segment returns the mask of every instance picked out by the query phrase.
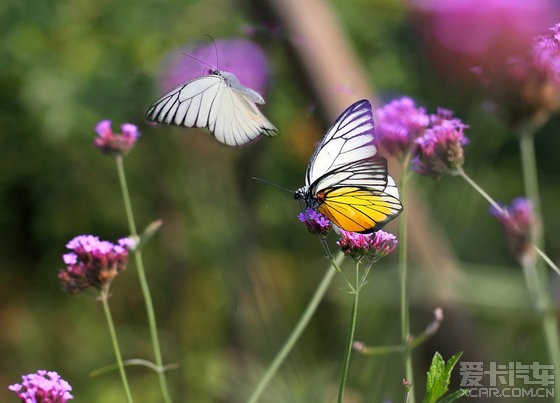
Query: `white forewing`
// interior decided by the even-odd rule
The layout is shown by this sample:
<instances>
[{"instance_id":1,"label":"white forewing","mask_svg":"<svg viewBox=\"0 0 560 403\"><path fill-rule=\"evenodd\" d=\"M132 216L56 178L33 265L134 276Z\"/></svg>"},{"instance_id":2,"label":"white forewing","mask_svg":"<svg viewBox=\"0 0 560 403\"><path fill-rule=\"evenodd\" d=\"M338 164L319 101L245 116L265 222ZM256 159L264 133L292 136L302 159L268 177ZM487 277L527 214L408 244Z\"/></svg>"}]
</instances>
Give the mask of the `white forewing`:
<instances>
[{"instance_id":1,"label":"white forewing","mask_svg":"<svg viewBox=\"0 0 560 403\"><path fill-rule=\"evenodd\" d=\"M254 104L265 102L256 91L242 86L233 74L225 72L218 72L197 78L177 87L153 103L146 112L147 119L157 122L187 127L206 127L213 133L217 140L225 144L234 146L247 143L262 135L275 135L278 131Z\"/></svg>"},{"instance_id":2,"label":"white forewing","mask_svg":"<svg viewBox=\"0 0 560 403\"><path fill-rule=\"evenodd\" d=\"M371 105L368 100L362 100L355 103L343 112L327 131L322 141L317 147L312 157L306 173L306 185L310 186L325 175L347 165L376 155L377 149L375 145L373 116Z\"/></svg>"},{"instance_id":3,"label":"white forewing","mask_svg":"<svg viewBox=\"0 0 560 403\"><path fill-rule=\"evenodd\" d=\"M312 183L311 192L314 194L321 190L326 189L340 187L355 187L366 188L374 191L381 192L385 191L388 186L387 163L386 159L379 156L375 156L343 165L321 177L316 181Z\"/></svg>"}]
</instances>

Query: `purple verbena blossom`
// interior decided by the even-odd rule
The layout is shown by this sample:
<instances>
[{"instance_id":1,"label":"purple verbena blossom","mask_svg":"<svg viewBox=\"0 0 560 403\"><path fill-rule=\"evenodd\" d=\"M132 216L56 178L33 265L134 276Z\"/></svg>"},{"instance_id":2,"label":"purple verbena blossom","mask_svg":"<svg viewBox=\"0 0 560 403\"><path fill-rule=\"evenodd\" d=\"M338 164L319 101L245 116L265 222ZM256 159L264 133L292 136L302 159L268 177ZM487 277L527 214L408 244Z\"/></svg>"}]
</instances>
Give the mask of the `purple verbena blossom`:
<instances>
[{"instance_id":1,"label":"purple verbena blossom","mask_svg":"<svg viewBox=\"0 0 560 403\"><path fill-rule=\"evenodd\" d=\"M531 247L531 238L532 228L535 224L536 220L532 204L527 198L514 198L509 206L502 206L500 210L491 206L491 213L499 220L502 225L510 251L518 260L522 264L526 263L535 257Z\"/></svg>"},{"instance_id":2,"label":"purple verbena blossom","mask_svg":"<svg viewBox=\"0 0 560 403\"><path fill-rule=\"evenodd\" d=\"M378 260L394 251L398 243L397 238L393 234L380 230L376 232L367 234L356 233L343 230L340 230L341 238L336 242L345 255L349 255L355 259L360 260L364 258L370 258L374 261Z\"/></svg>"},{"instance_id":3,"label":"purple verbena blossom","mask_svg":"<svg viewBox=\"0 0 560 403\"><path fill-rule=\"evenodd\" d=\"M299 213L297 217L298 217L299 221L305 224L309 232L324 237L328 234L332 227L331 223L327 217L311 208L307 208L304 212Z\"/></svg>"},{"instance_id":4,"label":"purple verbena blossom","mask_svg":"<svg viewBox=\"0 0 560 403\"><path fill-rule=\"evenodd\" d=\"M38 372L22 376L22 383L11 384L8 389L16 393L23 403L64 403L69 400L74 399L70 392L72 389L71 385L63 379L54 371L38 370Z\"/></svg>"},{"instance_id":5,"label":"purple verbena blossom","mask_svg":"<svg viewBox=\"0 0 560 403\"><path fill-rule=\"evenodd\" d=\"M414 100L408 97L403 97L387 104L377 110L378 122L376 134L378 142L389 154L401 157L412 150L416 138L422 134L430 122L430 118L425 109L421 107L416 106Z\"/></svg>"},{"instance_id":6,"label":"purple verbena blossom","mask_svg":"<svg viewBox=\"0 0 560 403\"><path fill-rule=\"evenodd\" d=\"M72 251L63 255L63 260L67 267L59 273L58 277L61 281L65 290L71 293L77 293L91 286L98 289L110 283L119 272L125 269L128 261L128 252L135 247L135 242L128 238L119 239L116 244L106 241L102 241L98 237L91 235L80 235L67 242L66 248Z\"/></svg>"},{"instance_id":7,"label":"purple verbena blossom","mask_svg":"<svg viewBox=\"0 0 560 403\"><path fill-rule=\"evenodd\" d=\"M96 146L104 153L114 155L119 155L124 156L133 148L140 134L136 126L129 123L125 123L121 125L121 133L114 133L111 128L111 120L103 120L98 123L96 127L97 136L94 141Z\"/></svg>"},{"instance_id":8,"label":"purple verbena blossom","mask_svg":"<svg viewBox=\"0 0 560 403\"><path fill-rule=\"evenodd\" d=\"M413 161L413 169L421 174L438 178L447 173L454 173L463 166L464 160L464 152L463 147L468 143L468 139L464 134L464 129L469 127L453 116L453 112L440 108L435 115L431 115L430 120L430 125L423 134L414 141L418 146L415 152L415 157Z\"/></svg>"},{"instance_id":9,"label":"purple verbena blossom","mask_svg":"<svg viewBox=\"0 0 560 403\"><path fill-rule=\"evenodd\" d=\"M556 24L554 27L550 28L551 33L548 35L539 36L535 38L531 54L535 65L542 70L556 87L560 87L560 24Z\"/></svg>"}]
</instances>

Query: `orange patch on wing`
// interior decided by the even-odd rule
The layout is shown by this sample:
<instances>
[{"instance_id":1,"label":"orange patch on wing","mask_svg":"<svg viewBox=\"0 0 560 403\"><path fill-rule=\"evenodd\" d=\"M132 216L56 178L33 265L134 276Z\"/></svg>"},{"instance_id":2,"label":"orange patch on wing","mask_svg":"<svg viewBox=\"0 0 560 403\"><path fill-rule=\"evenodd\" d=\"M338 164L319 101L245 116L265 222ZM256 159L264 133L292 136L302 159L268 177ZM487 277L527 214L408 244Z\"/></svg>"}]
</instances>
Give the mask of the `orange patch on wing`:
<instances>
[{"instance_id":1,"label":"orange patch on wing","mask_svg":"<svg viewBox=\"0 0 560 403\"><path fill-rule=\"evenodd\" d=\"M325 198L322 204L317 208L321 213L325 215L337 226L347 231L358 232L370 232L378 229L397 215L402 208L399 201L392 196L384 194L375 194L371 191L353 187L341 188L325 191Z\"/></svg>"}]
</instances>

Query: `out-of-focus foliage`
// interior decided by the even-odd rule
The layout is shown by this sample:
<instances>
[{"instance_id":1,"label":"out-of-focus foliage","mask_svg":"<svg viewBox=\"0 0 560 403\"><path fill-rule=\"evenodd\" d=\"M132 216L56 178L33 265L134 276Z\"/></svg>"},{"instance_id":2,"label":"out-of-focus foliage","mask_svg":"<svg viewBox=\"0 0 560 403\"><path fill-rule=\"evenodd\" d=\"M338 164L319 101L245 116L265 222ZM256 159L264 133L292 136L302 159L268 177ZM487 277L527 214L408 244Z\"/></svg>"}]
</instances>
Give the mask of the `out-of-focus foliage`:
<instances>
[{"instance_id":1,"label":"out-of-focus foliage","mask_svg":"<svg viewBox=\"0 0 560 403\"><path fill-rule=\"evenodd\" d=\"M90 378L89 372L113 362L113 355L99 304L92 295L71 296L63 293L56 277L67 240L86 232L111 240L128 235L114 162L93 147L94 127L101 119L138 124L142 137L124 161L139 229L161 217L162 230L144 248L144 259L155 303L165 361L180 364L168 375L176 402L218 402L243 401L294 325L328 264L320 244L295 219L300 208L289 193L250 178L256 176L294 189L303 184L306 163L325 126L308 86L308 80L289 48L287 34L281 29L262 34L270 25L250 1L102 1L8 0L0 3L0 227L0 401L16 401L6 388L23 374L43 368L54 370L73 385L73 394L79 402L121 402L124 395L116 372ZM443 305L446 317L437 336L414 353L419 386L435 350L446 356L461 350L466 361L547 361L544 343L524 285L522 273L508 252L499 225L489 214L485 201L454 177L437 182L416 177L417 194L428 201L435 226L449 240L459 260L461 288L443 301L431 283L439 268L412 267L412 332L420 331L430 320L433 307ZM494 115L482 106L484 100L464 81L442 76L431 64L412 18L400 2L334 1L333 6L380 95L408 94L432 111L438 106L450 107L470 126L465 169L499 200L507 201L523 193L517 139ZM166 53L194 41L245 35L248 26L258 33L252 37L267 51L272 70L265 111L281 134L238 149L223 147L202 131L150 126L143 120L143 111L156 96L155 81ZM261 401L266 402L299 402L324 401L335 394L351 301L340 280L332 285L315 318ZM396 256L376 264L362 297L356 337L370 345L394 344L399 338ZM124 358L152 358L144 306L133 264L113 283L111 303ZM555 259L560 253L558 201L560 197L558 159L560 123L555 117L535 137L548 253ZM348 396L363 401L401 400L402 361L397 356L366 357L355 355L351 361ZM128 369L133 394L137 402L157 402L160 396L155 375L142 367ZM550 284L555 290L559 282L554 276Z\"/></svg>"}]
</instances>

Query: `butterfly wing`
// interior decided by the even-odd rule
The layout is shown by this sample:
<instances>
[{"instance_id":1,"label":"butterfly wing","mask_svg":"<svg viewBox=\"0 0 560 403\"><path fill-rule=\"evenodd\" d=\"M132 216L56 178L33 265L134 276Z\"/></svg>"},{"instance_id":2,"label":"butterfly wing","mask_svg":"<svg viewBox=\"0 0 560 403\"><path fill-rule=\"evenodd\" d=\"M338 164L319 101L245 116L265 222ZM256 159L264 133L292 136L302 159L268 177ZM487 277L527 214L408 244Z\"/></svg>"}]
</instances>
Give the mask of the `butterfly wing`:
<instances>
[{"instance_id":1,"label":"butterfly wing","mask_svg":"<svg viewBox=\"0 0 560 403\"><path fill-rule=\"evenodd\" d=\"M217 140L225 144L232 145L241 145L252 141L262 135L272 136L277 134L277 129L264 115L258 108L248 94L231 87L227 86L226 90L221 92L215 101L221 106L218 108L214 108L209 121L208 128L213 133Z\"/></svg>"},{"instance_id":2,"label":"butterfly wing","mask_svg":"<svg viewBox=\"0 0 560 403\"><path fill-rule=\"evenodd\" d=\"M374 156L378 152L375 143L374 124L371 103L365 99L356 102L344 111L330 127L321 142L317 147L310 161L306 174L306 186L325 187L319 182L320 178L326 178L326 174L350 163Z\"/></svg>"},{"instance_id":3,"label":"butterfly wing","mask_svg":"<svg viewBox=\"0 0 560 403\"><path fill-rule=\"evenodd\" d=\"M402 208L397 187L392 177L388 175L386 159L376 155L373 115L371 105L366 99L355 103L345 110L329 129L314 153L307 171L306 184L308 195L320 202L317 209L339 227L348 231L365 233L376 231L399 214Z\"/></svg>"},{"instance_id":4,"label":"butterfly wing","mask_svg":"<svg viewBox=\"0 0 560 403\"><path fill-rule=\"evenodd\" d=\"M245 93L229 86L223 76L215 73L197 78L177 87L153 103L145 113L147 119L155 122L187 127L208 128L219 141L225 144L235 146L247 143L257 138L260 134L271 135L276 134L277 130L268 120Z\"/></svg>"},{"instance_id":5,"label":"butterfly wing","mask_svg":"<svg viewBox=\"0 0 560 403\"><path fill-rule=\"evenodd\" d=\"M399 200L396 185L392 177L388 176L388 184L385 191L373 191L364 187L354 186L337 187L325 190L323 203L318 207L318 211L326 216L337 226L347 231L363 233L367 233L376 231L380 229L388 222L395 218L402 210L402 206Z\"/></svg>"}]
</instances>

